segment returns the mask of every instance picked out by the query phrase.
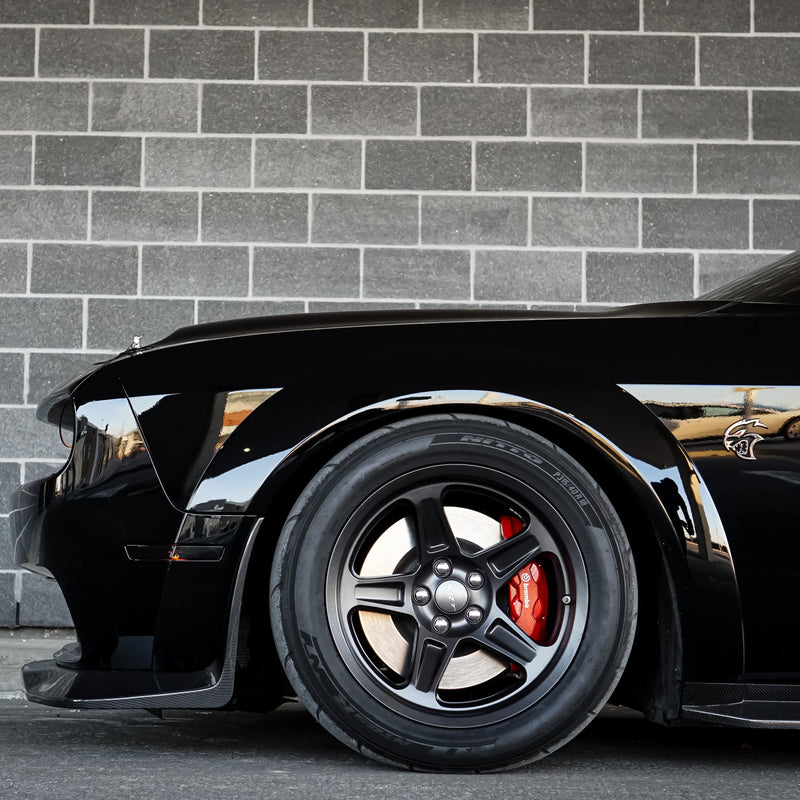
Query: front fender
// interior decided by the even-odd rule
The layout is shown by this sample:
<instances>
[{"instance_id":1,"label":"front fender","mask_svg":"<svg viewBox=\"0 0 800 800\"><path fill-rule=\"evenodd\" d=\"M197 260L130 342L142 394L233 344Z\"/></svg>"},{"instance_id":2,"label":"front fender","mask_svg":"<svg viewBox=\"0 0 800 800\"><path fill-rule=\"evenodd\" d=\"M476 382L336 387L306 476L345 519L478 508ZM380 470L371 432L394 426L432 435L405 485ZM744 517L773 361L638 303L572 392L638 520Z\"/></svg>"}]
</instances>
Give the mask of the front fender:
<instances>
[{"instance_id":1,"label":"front fender","mask_svg":"<svg viewBox=\"0 0 800 800\"><path fill-rule=\"evenodd\" d=\"M646 537L665 564L664 574L674 587L674 621L683 639L682 673L687 680L735 680L742 672L743 650L739 595L729 549L714 503L697 471L683 449L651 411L612 381L545 357L524 352L433 347L422 360L418 352L395 351L329 368L277 389L240 424L211 459L184 505L193 514L246 514L266 517L265 536L276 536L295 497L330 457L363 433L387 421L406 415L455 410L508 418L548 435L575 455L595 459L595 476L602 485L606 477L625 487L620 497L638 508L646 524L631 535Z\"/></svg>"}]
</instances>

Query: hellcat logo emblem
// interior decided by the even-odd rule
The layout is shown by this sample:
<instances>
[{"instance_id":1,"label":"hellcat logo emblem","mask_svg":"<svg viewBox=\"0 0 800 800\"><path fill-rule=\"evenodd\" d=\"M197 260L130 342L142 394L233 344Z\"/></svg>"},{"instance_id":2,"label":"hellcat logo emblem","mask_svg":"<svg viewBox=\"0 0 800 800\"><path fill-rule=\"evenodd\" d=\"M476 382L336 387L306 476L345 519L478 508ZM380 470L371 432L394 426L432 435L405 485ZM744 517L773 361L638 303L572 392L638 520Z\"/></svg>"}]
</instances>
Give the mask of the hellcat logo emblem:
<instances>
[{"instance_id":1,"label":"hellcat logo emblem","mask_svg":"<svg viewBox=\"0 0 800 800\"><path fill-rule=\"evenodd\" d=\"M749 429L751 425L754 428L768 428L766 424L761 423L759 418L741 420L729 426L725 432L723 441L726 450L731 451L737 456L745 460L756 460L754 453L754 446L765 438L758 433Z\"/></svg>"}]
</instances>

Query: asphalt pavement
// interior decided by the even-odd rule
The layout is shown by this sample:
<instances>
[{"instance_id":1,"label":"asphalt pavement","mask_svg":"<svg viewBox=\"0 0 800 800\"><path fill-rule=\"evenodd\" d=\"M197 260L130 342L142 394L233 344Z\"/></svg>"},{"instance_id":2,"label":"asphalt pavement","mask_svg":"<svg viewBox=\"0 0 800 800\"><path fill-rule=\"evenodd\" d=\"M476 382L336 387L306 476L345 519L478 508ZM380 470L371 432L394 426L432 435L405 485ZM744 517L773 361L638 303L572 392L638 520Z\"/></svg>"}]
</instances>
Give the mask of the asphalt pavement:
<instances>
[{"instance_id":1,"label":"asphalt pavement","mask_svg":"<svg viewBox=\"0 0 800 800\"><path fill-rule=\"evenodd\" d=\"M752 731L728 729L667 729L648 723L635 712L609 707L577 739L543 761L515 771L490 775L436 775L404 772L370 762L330 737L299 704L287 704L269 714L214 711L165 711L163 721L143 711L76 711L37 706L21 699L18 665L28 660L47 657L73 634L66 630L19 629L0 635L0 799L5 800L111 800L117 798L217 800L228 798L271 798L312 800L376 798L380 800L505 800L509 798L582 800L671 798L797 800L800 795L800 731Z\"/></svg>"},{"instance_id":2,"label":"asphalt pavement","mask_svg":"<svg viewBox=\"0 0 800 800\"><path fill-rule=\"evenodd\" d=\"M142 711L74 711L36 706L20 700L0 701L0 797L7 799L108 800L112 798L219 800L226 798L280 798L286 800L342 798L483 800L562 798L572 800L673 798L797 800L800 791L800 732L776 732L697 729L667 729L651 725L634 713L609 708L573 742L544 760L516 771L490 775L431 775L393 770L364 759L332 738L298 704L286 705L267 715L238 712L166 711L162 721Z\"/></svg>"}]
</instances>

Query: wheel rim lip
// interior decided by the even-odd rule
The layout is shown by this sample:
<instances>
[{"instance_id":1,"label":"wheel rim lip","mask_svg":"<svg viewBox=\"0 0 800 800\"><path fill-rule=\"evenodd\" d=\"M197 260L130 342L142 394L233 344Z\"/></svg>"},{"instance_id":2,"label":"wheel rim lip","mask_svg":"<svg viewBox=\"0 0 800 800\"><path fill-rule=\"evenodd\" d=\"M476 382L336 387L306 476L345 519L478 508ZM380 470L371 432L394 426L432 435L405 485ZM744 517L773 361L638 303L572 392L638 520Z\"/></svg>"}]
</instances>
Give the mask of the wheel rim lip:
<instances>
[{"instance_id":1,"label":"wheel rim lip","mask_svg":"<svg viewBox=\"0 0 800 800\"><path fill-rule=\"evenodd\" d=\"M384 483L358 504L337 536L326 570L325 587L326 613L334 644L352 676L367 692L384 705L410 718L428 717L427 721L432 724L468 727L514 716L538 702L556 685L573 660L585 633L589 608L588 577L581 549L576 539L571 525L536 485L536 480L524 481L498 468L458 462L419 467ZM405 492L426 482L438 484L457 490L481 491L495 499L502 498L525 510L532 518L545 519L550 540L544 549L557 555L564 586L559 588L578 600L561 609L558 637L548 646L536 646L545 663L515 690L468 705L424 702L411 690L393 686L380 676L364 652L353 630L350 615L357 614L357 605L342 604L341 595L342 570L347 569L353 579L358 579L351 564L375 522L394 504L402 502Z\"/></svg>"}]
</instances>

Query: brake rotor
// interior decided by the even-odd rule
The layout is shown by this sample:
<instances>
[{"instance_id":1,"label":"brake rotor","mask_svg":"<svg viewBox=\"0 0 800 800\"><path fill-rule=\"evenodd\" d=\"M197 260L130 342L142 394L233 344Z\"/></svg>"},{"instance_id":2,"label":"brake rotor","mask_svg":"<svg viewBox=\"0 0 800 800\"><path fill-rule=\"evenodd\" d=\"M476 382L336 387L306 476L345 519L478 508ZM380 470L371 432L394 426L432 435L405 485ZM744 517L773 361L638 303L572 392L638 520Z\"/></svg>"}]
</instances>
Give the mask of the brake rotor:
<instances>
[{"instance_id":1,"label":"brake rotor","mask_svg":"<svg viewBox=\"0 0 800 800\"><path fill-rule=\"evenodd\" d=\"M364 635L377 656L399 676L405 673L412 643L397 625L392 615L373 611L359 611L359 618ZM375 577L398 574L416 548L410 527L405 519L401 519L382 533L369 550L359 571L362 577ZM439 683L439 688L445 690L464 689L484 683L504 672L509 665L485 651L477 648L470 652L456 654L450 661ZM461 544L479 550L485 549L505 539L503 522L471 509L455 506L445 506L444 510L449 524Z\"/></svg>"}]
</instances>

